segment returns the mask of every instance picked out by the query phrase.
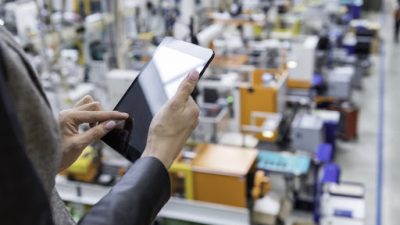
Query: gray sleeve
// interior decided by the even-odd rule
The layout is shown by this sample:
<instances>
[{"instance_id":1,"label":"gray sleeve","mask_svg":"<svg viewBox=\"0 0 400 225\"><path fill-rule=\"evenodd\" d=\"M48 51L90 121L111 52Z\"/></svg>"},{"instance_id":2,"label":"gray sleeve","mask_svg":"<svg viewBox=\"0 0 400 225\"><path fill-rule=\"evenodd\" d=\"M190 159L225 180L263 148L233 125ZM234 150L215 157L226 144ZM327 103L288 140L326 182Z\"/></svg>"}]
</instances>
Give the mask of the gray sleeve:
<instances>
[{"instance_id":1,"label":"gray sleeve","mask_svg":"<svg viewBox=\"0 0 400 225\"><path fill-rule=\"evenodd\" d=\"M53 225L53 222L49 202L45 190L33 165L26 153L26 146L23 137L23 133L20 122L16 115L16 110L14 104L14 100L11 95L7 83L8 75L4 69L4 57L2 53L2 44L0 41L0 136L0 177L1 181L0 190L0 216L2 224L13 224L18 225L26 224L49 225Z\"/></svg>"},{"instance_id":2,"label":"gray sleeve","mask_svg":"<svg viewBox=\"0 0 400 225\"><path fill-rule=\"evenodd\" d=\"M71 215L68 211L64 203L56 190L54 189L52 193L51 200L51 204L52 208L53 218L55 225L74 225L76 224Z\"/></svg>"},{"instance_id":3,"label":"gray sleeve","mask_svg":"<svg viewBox=\"0 0 400 225\"><path fill-rule=\"evenodd\" d=\"M162 163L158 159L151 157L145 157L136 161L131 167L118 184L113 187L109 194L104 197L99 203L94 206L91 210L79 223L79 225L150 225L169 198L171 193L169 176L168 172Z\"/></svg>"}]
</instances>

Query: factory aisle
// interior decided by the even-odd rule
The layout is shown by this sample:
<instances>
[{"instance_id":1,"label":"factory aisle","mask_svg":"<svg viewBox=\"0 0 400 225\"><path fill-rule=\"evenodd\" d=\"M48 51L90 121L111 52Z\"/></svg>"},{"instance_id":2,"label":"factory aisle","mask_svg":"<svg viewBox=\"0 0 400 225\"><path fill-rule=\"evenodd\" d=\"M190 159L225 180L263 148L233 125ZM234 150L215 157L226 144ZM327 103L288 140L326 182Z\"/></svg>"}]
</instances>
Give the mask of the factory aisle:
<instances>
[{"instance_id":1,"label":"factory aisle","mask_svg":"<svg viewBox=\"0 0 400 225\"><path fill-rule=\"evenodd\" d=\"M393 43L393 19L391 16L393 12L388 12L385 21L385 25L383 34L385 42L385 90L384 94L385 98L385 109L384 118L385 122L384 137L384 154L383 169L384 173L383 180L382 224L387 225L395 225L399 224L400 218L400 194L399 190L400 186L400 153L399 149L400 143L400 92L399 88L400 82L400 44Z\"/></svg>"},{"instance_id":2,"label":"factory aisle","mask_svg":"<svg viewBox=\"0 0 400 225\"><path fill-rule=\"evenodd\" d=\"M366 190L367 209L366 212L366 225L397 225L400 220L400 194L398 190L400 186L400 153L397 147L400 146L400 107L399 103L400 99L400 92L399 88L400 80L400 69L399 65L400 53L400 44L393 43L393 24L392 13L389 9L384 18L377 17L375 21L379 21L382 26L382 30L381 35L384 42L383 54L385 58L374 57L373 60L374 65L371 70L371 75L364 79L364 88L361 92L356 92L354 96L355 102L360 106L359 133L359 137L357 141L348 143L340 142L339 147L340 152L337 156L336 161L343 168L342 181L351 181L364 183ZM377 211L378 203L377 198L378 182L378 149L382 147L383 151L383 171L382 192L381 223L377 223ZM380 146L379 140L381 119L384 121L382 146ZM384 75L384 82L383 93L380 93L380 76L382 72ZM381 99L382 94L384 101L384 109L382 115L382 119L380 116Z\"/></svg>"},{"instance_id":3,"label":"factory aisle","mask_svg":"<svg viewBox=\"0 0 400 225\"><path fill-rule=\"evenodd\" d=\"M336 155L335 161L341 166L342 170L341 181L348 182L358 182L365 185L366 195L366 225L375 225L376 197L377 167L377 147L378 133L379 97L379 56L373 56L372 59L373 65L369 76L365 77L363 81L363 89L359 91L355 91L353 95L353 99L360 109L359 113L358 136L357 140L346 142L338 141L338 151Z\"/></svg>"}]
</instances>

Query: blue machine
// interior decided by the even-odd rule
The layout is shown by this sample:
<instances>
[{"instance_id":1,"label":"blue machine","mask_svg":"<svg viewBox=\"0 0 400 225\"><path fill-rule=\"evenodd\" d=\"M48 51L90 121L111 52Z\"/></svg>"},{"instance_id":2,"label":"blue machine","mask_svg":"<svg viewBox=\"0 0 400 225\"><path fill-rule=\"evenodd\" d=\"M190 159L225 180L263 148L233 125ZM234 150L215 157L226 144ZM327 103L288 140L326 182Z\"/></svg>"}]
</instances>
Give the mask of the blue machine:
<instances>
[{"instance_id":1,"label":"blue machine","mask_svg":"<svg viewBox=\"0 0 400 225\"><path fill-rule=\"evenodd\" d=\"M317 113L317 115L322 119L324 127L325 140L327 144L331 144L331 146L334 152L336 145L336 140L338 132L340 117L340 113L335 111L323 110L319 110L315 112Z\"/></svg>"},{"instance_id":2,"label":"blue machine","mask_svg":"<svg viewBox=\"0 0 400 225\"><path fill-rule=\"evenodd\" d=\"M319 224L321 213L320 199L323 191L322 189L325 184L334 183L338 184L340 181L340 177L341 171L340 167L337 164L329 162L331 163L326 163L322 168L322 176L320 180L318 180L318 178L315 180L316 184L315 188L314 205L314 221L318 224ZM318 174L315 175L318 176Z\"/></svg>"},{"instance_id":3,"label":"blue machine","mask_svg":"<svg viewBox=\"0 0 400 225\"><path fill-rule=\"evenodd\" d=\"M320 181L321 184L330 183L339 183L340 179L341 170L339 166L337 164L333 163L327 163L323 168L323 175Z\"/></svg>"},{"instance_id":4,"label":"blue machine","mask_svg":"<svg viewBox=\"0 0 400 225\"><path fill-rule=\"evenodd\" d=\"M333 159L333 148L332 144L328 143L322 143L324 144L320 144L316 150L316 161L319 163L323 163L323 164L331 162Z\"/></svg>"},{"instance_id":5,"label":"blue machine","mask_svg":"<svg viewBox=\"0 0 400 225\"><path fill-rule=\"evenodd\" d=\"M292 174L297 176L305 174L309 171L310 167L311 160L309 156L305 155L301 155L283 152L264 151L260 151L258 157L258 161L257 168L266 171L270 172L274 172L288 174Z\"/></svg>"}]
</instances>

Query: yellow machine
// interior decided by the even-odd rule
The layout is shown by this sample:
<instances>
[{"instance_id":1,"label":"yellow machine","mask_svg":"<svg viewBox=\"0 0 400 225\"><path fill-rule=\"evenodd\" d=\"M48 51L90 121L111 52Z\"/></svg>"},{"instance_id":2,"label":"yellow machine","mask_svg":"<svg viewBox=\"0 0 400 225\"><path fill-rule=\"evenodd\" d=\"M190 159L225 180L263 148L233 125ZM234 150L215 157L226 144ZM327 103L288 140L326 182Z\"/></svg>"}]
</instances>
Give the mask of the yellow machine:
<instances>
[{"instance_id":1,"label":"yellow machine","mask_svg":"<svg viewBox=\"0 0 400 225\"><path fill-rule=\"evenodd\" d=\"M278 19L277 19L274 25L274 28L272 32L272 36L278 38L286 38L288 39L297 36L299 36L301 32L301 22L298 18L294 19L294 21L290 21L290 23L280 18Z\"/></svg>"},{"instance_id":2,"label":"yellow machine","mask_svg":"<svg viewBox=\"0 0 400 225\"><path fill-rule=\"evenodd\" d=\"M74 3L74 11L77 13L79 13L81 6L80 4L82 1L83 5L83 11L84 11L86 15L90 15L91 11L91 2L99 2L99 0L75 0Z\"/></svg>"},{"instance_id":3,"label":"yellow machine","mask_svg":"<svg viewBox=\"0 0 400 225\"><path fill-rule=\"evenodd\" d=\"M259 140L271 142L276 142L278 135L278 126L282 118L280 114L283 112L285 105L285 98L287 87L288 74L287 74L286 70L268 69L255 69L251 77L251 81L250 85L240 87L240 122L243 132L248 133L254 133Z\"/></svg>"},{"instance_id":4,"label":"yellow machine","mask_svg":"<svg viewBox=\"0 0 400 225\"><path fill-rule=\"evenodd\" d=\"M170 169L169 169L172 186L171 188L174 195L181 195L178 197L184 197L185 199L194 200L193 185L193 175L191 163L188 163L182 162L182 156L180 156L173 164Z\"/></svg>"},{"instance_id":5,"label":"yellow machine","mask_svg":"<svg viewBox=\"0 0 400 225\"><path fill-rule=\"evenodd\" d=\"M98 153L93 147L89 146L84 149L84 150L80 156L67 170L62 173L63 174L73 179L78 181L89 182L93 182L96 177L98 174L98 170L100 166L100 159Z\"/></svg>"}]
</instances>

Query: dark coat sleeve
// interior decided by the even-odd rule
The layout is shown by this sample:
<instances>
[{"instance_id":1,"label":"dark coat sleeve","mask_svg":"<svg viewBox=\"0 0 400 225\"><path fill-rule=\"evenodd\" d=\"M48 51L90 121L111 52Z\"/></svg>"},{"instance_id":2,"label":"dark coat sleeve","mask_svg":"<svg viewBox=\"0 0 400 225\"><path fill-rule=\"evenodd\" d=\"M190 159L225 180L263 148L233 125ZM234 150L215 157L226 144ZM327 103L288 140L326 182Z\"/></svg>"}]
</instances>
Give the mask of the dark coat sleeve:
<instances>
[{"instance_id":1,"label":"dark coat sleeve","mask_svg":"<svg viewBox=\"0 0 400 225\"><path fill-rule=\"evenodd\" d=\"M26 153L23 138L23 133L17 117L14 105L6 83L7 77L3 63L3 58L0 44L0 178L1 182L0 189L0 212L1 224L8 224L21 225L26 224L49 225L53 224L49 201L44 189Z\"/></svg>"},{"instance_id":2,"label":"dark coat sleeve","mask_svg":"<svg viewBox=\"0 0 400 225\"><path fill-rule=\"evenodd\" d=\"M163 206L168 200L170 196L170 182L168 173L163 164L158 159L150 157L144 157L135 162L124 176L119 183L114 186L108 195L107 195L97 204L90 211L79 223L79 225L151 225L153 221Z\"/></svg>"}]
</instances>

